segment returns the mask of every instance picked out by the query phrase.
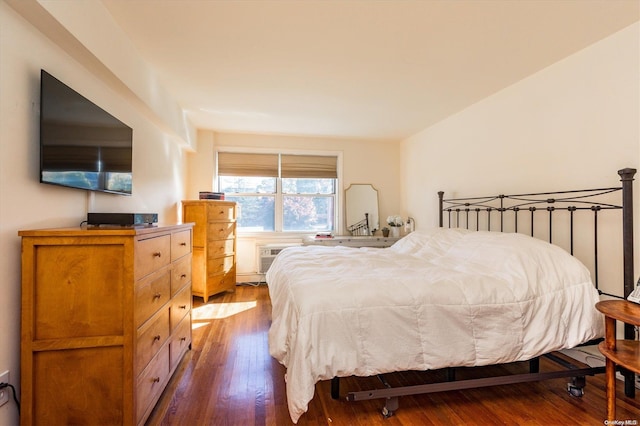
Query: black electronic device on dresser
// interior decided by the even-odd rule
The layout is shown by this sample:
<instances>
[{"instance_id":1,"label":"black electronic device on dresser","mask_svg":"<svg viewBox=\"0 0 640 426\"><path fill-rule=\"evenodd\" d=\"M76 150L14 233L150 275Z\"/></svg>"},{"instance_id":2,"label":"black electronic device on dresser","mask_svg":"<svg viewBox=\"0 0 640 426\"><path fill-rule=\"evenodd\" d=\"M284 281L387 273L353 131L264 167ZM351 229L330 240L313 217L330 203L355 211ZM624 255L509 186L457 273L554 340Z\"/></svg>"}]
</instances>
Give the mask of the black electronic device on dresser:
<instances>
[{"instance_id":1,"label":"black electronic device on dresser","mask_svg":"<svg viewBox=\"0 0 640 426\"><path fill-rule=\"evenodd\" d=\"M91 226L109 225L132 226L141 226L143 225L150 226L158 222L158 213L88 213L87 220L87 224Z\"/></svg>"}]
</instances>

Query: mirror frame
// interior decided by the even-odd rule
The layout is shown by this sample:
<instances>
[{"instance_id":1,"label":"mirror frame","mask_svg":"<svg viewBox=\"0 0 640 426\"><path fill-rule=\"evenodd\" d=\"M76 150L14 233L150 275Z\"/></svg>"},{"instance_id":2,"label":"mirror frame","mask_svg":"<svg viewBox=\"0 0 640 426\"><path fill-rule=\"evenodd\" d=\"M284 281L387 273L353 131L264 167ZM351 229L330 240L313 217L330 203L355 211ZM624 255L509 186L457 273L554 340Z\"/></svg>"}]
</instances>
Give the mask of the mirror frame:
<instances>
[{"instance_id":1,"label":"mirror frame","mask_svg":"<svg viewBox=\"0 0 640 426\"><path fill-rule=\"evenodd\" d=\"M378 190L371 184L350 184L345 191L345 228L348 232L349 227L364 219L365 213L369 213L369 234L365 235L372 235L380 228L379 217L379 203ZM364 206L362 207L353 207L356 206Z\"/></svg>"}]
</instances>

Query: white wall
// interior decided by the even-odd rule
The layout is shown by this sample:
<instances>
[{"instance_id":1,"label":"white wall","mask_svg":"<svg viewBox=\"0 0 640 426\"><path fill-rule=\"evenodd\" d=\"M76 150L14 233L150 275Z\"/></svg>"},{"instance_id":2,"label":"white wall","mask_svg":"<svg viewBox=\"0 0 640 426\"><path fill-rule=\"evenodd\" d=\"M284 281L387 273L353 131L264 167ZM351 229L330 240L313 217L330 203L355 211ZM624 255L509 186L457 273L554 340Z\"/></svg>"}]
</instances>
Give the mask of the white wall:
<instances>
[{"instance_id":1,"label":"white wall","mask_svg":"<svg viewBox=\"0 0 640 426\"><path fill-rule=\"evenodd\" d=\"M444 190L447 197L531 192L620 186L617 170L626 167L638 168L640 164L640 24L637 23L491 96L404 141L401 149L403 204L410 215L416 217L418 225L437 226L437 191ZM636 176L636 194L639 194L640 176ZM640 231L640 225L636 224L636 236Z\"/></svg>"},{"instance_id":2,"label":"white wall","mask_svg":"<svg viewBox=\"0 0 640 426\"><path fill-rule=\"evenodd\" d=\"M19 390L20 368L19 358L20 336L20 241L17 230L50 227L78 226L85 218L89 207L94 211L137 212L158 212L162 222L175 222L178 218L179 202L185 195L185 173L186 160L182 147L187 145L185 141L176 139L176 133L165 131L171 126L159 126L156 120L149 120L149 110L141 112L139 105L111 86L111 82L102 79L48 38L2 1L0 5L0 116L0 254L0 270L3 274L0 282L0 372L10 370L11 383ZM85 191L40 184L38 180L39 162L39 113L40 71L42 67L135 129L133 163L134 172L133 193L131 197L106 194L89 195ZM18 424L18 415L14 402L0 406L0 425Z\"/></svg>"},{"instance_id":3,"label":"white wall","mask_svg":"<svg viewBox=\"0 0 640 426\"><path fill-rule=\"evenodd\" d=\"M197 131L197 151L191 152L187 155L188 165L188 173L187 182L188 190L187 195L188 199L198 199L200 191L214 191L214 178L213 174L215 169L215 153L214 149L215 143L215 132L204 130Z\"/></svg>"},{"instance_id":4,"label":"white wall","mask_svg":"<svg viewBox=\"0 0 640 426\"><path fill-rule=\"evenodd\" d=\"M384 227L384 221L388 215L402 213L400 202L400 185L399 152L397 142L384 140L378 141L351 139L337 139L317 137L224 133L200 130L198 133L197 152L189 155L189 166L190 174L188 194L196 199L198 191L211 190L214 167L213 156L216 149L231 148L242 148L288 150L306 150L338 152L342 153L343 169L341 195L348 186L354 183L371 183L378 191L380 224ZM256 270L255 247L257 242L301 242L300 236L288 237L271 235L266 237L242 236L238 239L238 268L239 280L252 280L256 278L244 276L254 274ZM344 204L339 207L344 212Z\"/></svg>"}]
</instances>

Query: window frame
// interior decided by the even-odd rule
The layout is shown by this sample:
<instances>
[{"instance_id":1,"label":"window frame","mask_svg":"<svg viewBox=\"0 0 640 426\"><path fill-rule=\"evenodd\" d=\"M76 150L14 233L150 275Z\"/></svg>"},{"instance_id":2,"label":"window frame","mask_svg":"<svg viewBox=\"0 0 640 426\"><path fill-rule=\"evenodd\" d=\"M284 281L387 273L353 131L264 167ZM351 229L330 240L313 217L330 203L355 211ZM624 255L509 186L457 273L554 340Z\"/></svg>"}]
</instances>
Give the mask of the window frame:
<instances>
[{"instance_id":1,"label":"window frame","mask_svg":"<svg viewBox=\"0 0 640 426\"><path fill-rule=\"evenodd\" d=\"M334 210L334 229L330 232L339 233L343 226L344 217L343 212L343 193L342 186L343 178L342 173L343 155L341 151L299 150L265 149L234 147L221 147L215 150L214 157L214 166L213 187L215 191L219 191L218 157L220 152L255 154L303 155L335 156L337 160L336 169L337 178L335 184L335 193L333 196L335 201ZM248 231L238 228L238 236L253 236L258 237L281 236L314 235L316 231L283 231L283 211L284 195L282 189L282 177L278 176L276 180L275 204L274 211L275 216L274 221L274 231ZM255 196L273 196L269 193L243 193L238 195ZM311 196L314 194L301 194ZM318 196L324 196L322 193Z\"/></svg>"}]
</instances>

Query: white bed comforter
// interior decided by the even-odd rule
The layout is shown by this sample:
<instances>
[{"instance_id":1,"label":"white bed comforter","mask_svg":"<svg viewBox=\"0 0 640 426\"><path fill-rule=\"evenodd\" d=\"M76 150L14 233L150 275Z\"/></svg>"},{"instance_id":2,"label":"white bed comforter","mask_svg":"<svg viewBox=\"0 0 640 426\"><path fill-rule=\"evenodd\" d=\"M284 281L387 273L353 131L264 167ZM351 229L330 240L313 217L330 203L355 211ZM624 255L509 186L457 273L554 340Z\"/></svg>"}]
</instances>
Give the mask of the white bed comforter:
<instances>
[{"instance_id":1,"label":"white bed comforter","mask_svg":"<svg viewBox=\"0 0 640 426\"><path fill-rule=\"evenodd\" d=\"M489 232L472 232L460 229L436 229L429 231L415 231L387 249L313 246L293 247L283 250L274 261L266 276L272 304L272 323L269 333L270 354L287 368L286 383L289 412L294 423L306 411L317 381L354 375L365 376L394 371L435 369L451 366L476 366L526 360L550 351L572 347L603 334L603 319L594 306L599 298L585 266L561 248L520 234Z\"/></svg>"}]
</instances>

